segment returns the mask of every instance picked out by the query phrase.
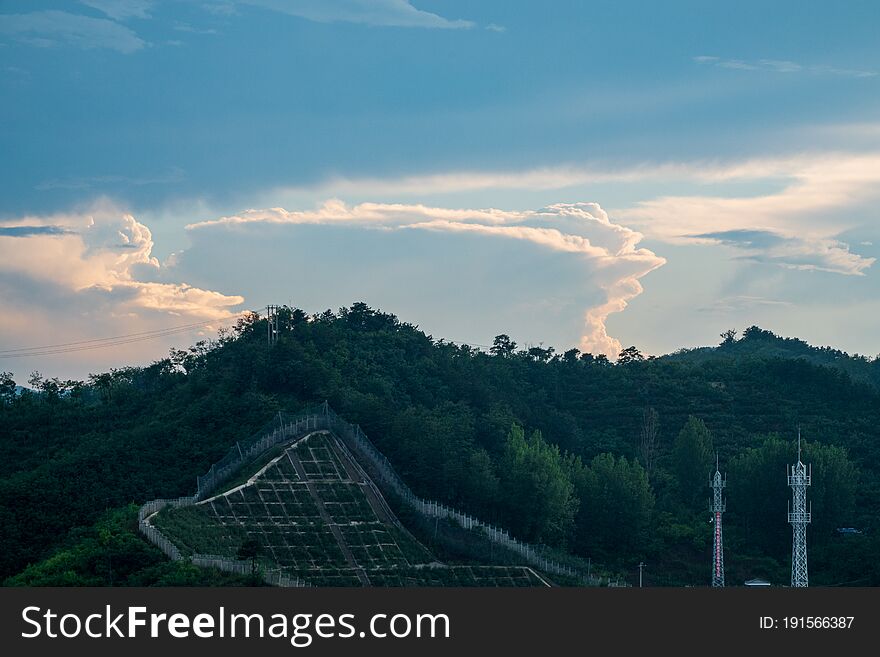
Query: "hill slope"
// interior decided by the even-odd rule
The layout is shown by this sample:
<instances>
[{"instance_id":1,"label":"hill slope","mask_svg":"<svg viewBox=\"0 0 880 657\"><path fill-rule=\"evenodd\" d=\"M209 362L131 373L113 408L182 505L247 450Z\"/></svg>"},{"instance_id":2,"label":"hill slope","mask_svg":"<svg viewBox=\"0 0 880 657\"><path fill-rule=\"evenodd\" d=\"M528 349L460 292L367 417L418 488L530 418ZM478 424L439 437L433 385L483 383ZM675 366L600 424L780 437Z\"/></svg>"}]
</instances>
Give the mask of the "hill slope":
<instances>
[{"instance_id":1,"label":"hill slope","mask_svg":"<svg viewBox=\"0 0 880 657\"><path fill-rule=\"evenodd\" d=\"M234 559L247 539L255 540L263 560L271 566L280 566L285 575L301 577L311 584L337 586L441 586L527 586L543 584L530 568L497 566L447 566L438 562L398 521L371 480L335 435L325 432L313 432L289 445L241 484L189 507L165 508L147 520L187 554L206 553Z\"/></svg>"},{"instance_id":2,"label":"hill slope","mask_svg":"<svg viewBox=\"0 0 880 657\"><path fill-rule=\"evenodd\" d=\"M0 571L6 577L50 556L99 519L103 509L192 493L192 473L205 471L242 436L258 429L275 411L327 400L344 417L359 424L420 496L445 502L511 531L514 535L627 570L635 579L640 559L653 565L645 574L651 584L705 584L711 544L706 515L707 479L717 451L729 481L725 535L730 582L756 576L786 581L791 537L785 514L789 492L782 474L794 458L796 429L800 426L813 467L813 525L809 528L811 582L880 584L880 573L867 556L880 551L880 391L836 368L793 358L733 354L723 358L666 358L612 365L571 352L521 351L501 340L492 354L436 340L396 317L357 305L310 317L295 309L282 309L278 344L267 350L265 320L253 316L216 342L201 343L144 368L125 368L61 396L49 385L38 395L27 391L0 404ZM839 537L836 527L859 527L861 536Z\"/></svg>"},{"instance_id":3,"label":"hill slope","mask_svg":"<svg viewBox=\"0 0 880 657\"><path fill-rule=\"evenodd\" d=\"M712 360L777 359L800 359L815 365L831 367L846 373L855 381L866 382L880 389L880 358L872 359L858 354L852 355L831 347L814 347L800 339L781 337L770 331L753 326L745 330L741 339L737 340L732 337L715 347L703 347L682 350L662 357L669 360L696 363L704 363Z\"/></svg>"}]
</instances>

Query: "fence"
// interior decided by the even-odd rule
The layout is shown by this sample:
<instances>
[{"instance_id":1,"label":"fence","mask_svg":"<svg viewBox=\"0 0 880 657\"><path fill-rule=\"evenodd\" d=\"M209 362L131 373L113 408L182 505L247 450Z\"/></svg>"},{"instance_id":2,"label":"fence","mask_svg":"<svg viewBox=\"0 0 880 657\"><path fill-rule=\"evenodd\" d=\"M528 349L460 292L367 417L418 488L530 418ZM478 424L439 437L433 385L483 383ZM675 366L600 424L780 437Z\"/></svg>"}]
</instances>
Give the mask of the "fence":
<instances>
[{"instance_id":1,"label":"fence","mask_svg":"<svg viewBox=\"0 0 880 657\"><path fill-rule=\"evenodd\" d=\"M246 441L238 441L221 460L213 465L206 474L197 478L197 492L195 496L154 500L142 505L139 514L139 526L142 533L171 559L180 560L184 557L178 548L150 523L148 518L166 506L179 507L193 505L207 497L238 470L242 464L257 457L277 445L317 430L331 431L371 466L378 478L405 503L423 516L455 521L464 528L481 532L491 541L519 555L526 562L544 572L571 577L590 585L599 585L604 581L609 586L619 586L619 581L582 572L543 554L540 548L517 540L506 531L438 502L421 499L404 483L385 456L376 448L359 427L343 420L325 403L295 415L280 412L269 424ZM250 564L212 555L192 555L192 562L198 565L209 565L228 572L241 573L244 566L250 572ZM300 579L285 577L281 572L264 571L264 582L281 586L309 586Z\"/></svg>"},{"instance_id":2,"label":"fence","mask_svg":"<svg viewBox=\"0 0 880 657\"><path fill-rule=\"evenodd\" d=\"M326 428L332 431L372 466L379 479L392 489L395 494L416 511L428 517L453 520L466 529L482 531L489 540L506 548L521 556L526 562L546 572L576 578L587 584L597 585L601 582L599 577L584 573L541 554L540 549L530 544L524 543L511 536L507 531L484 522L474 517L435 501L425 500L417 496L401 479L385 456L377 449L358 426L347 423L325 404L322 410L326 418ZM606 583L611 586L618 583L607 578Z\"/></svg>"},{"instance_id":3,"label":"fence","mask_svg":"<svg viewBox=\"0 0 880 657\"><path fill-rule=\"evenodd\" d=\"M204 499L237 471L243 463L256 457L279 444L305 435L317 428L320 409L308 409L305 413L288 421L281 412L271 423L245 441L238 441L220 461L212 465L206 474L197 478L197 493L192 496L151 500L140 507L138 518L141 533L172 560L180 561L186 558L177 546L149 522L150 517L164 508L190 506ZM252 574L252 563L245 561L239 561L216 555L193 554L189 558L194 565L214 568L236 574ZM260 568L260 576L267 584L284 587L306 587L312 585L297 577L289 577L283 574L279 568Z\"/></svg>"},{"instance_id":4,"label":"fence","mask_svg":"<svg viewBox=\"0 0 880 657\"><path fill-rule=\"evenodd\" d=\"M296 416L288 416L281 412L268 424L245 441L238 441L219 462L213 464L206 474L197 478L197 488L196 499L201 500L205 498L239 469L241 464L254 458L277 445L298 436L317 429L318 420L323 414L325 405L310 408Z\"/></svg>"}]
</instances>

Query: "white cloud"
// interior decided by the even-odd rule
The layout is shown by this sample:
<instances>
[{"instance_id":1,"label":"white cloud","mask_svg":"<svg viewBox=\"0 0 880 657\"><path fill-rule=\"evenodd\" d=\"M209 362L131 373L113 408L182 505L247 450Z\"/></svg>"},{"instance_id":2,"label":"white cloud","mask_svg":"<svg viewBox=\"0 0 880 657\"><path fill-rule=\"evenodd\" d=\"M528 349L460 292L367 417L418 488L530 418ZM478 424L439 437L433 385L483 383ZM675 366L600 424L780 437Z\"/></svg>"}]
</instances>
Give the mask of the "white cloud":
<instances>
[{"instance_id":1,"label":"white cloud","mask_svg":"<svg viewBox=\"0 0 880 657\"><path fill-rule=\"evenodd\" d=\"M715 172L719 180L777 180L781 187L769 193L740 196L698 195L660 197L640 202L631 207L615 210L615 214L645 233L648 237L674 243L701 241L720 242L745 250L749 259L796 269L828 271L841 274L860 275L876 261L851 252L848 244L839 240L837 236L861 224L850 209L866 206L880 200L880 154L870 153L853 154L839 153L795 156L788 158L747 161ZM755 232L778 239L748 243L734 239L736 231ZM713 239L709 234L720 235L727 239Z\"/></svg>"},{"instance_id":2,"label":"white cloud","mask_svg":"<svg viewBox=\"0 0 880 657\"><path fill-rule=\"evenodd\" d=\"M88 6L105 14L112 19L122 21L130 18L145 19L151 18L150 11L154 3L150 0L80 0L81 4Z\"/></svg>"},{"instance_id":3,"label":"white cloud","mask_svg":"<svg viewBox=\"0 0 880 657\"><path fill-rule=\"evenodd\" d=\"M344 22L359 23L374 26L409 27L451 29L472 28L474 23L464 20L450 20L433 13L415 8L408 0L240 0L240 4L247 4L319 22Z\"/></svg>"},{"instance_id":4,"label":"white cloud","mask_svg":"<svg viewBox=\"0 0 880 657\"><path fill-rule=\"evenodd\" d=\"M115 314L127 314L150 311L171 315L185 315L200 319L225 319L233 315L230 309L243 303L244 299L194 287L184 283L173 283L156 281L164 273L158 260L152 256L153 243L151 230L132 216L106 203L99 203L88 213L22 218L4 223L5 232L0 234L0 278L19 281L18 285L33 284L50 289L77 304L91 298L110 303ZM17 226L26 227L17 237L12 230Z\"/></svg>"},{"instance_id":5,"label":"white cloud","mask_svg":"<svg viewBox=\"0 0 880 657\"><path fill-rule=\"evenodd\" d=\"M746 60L705 55L701 55L692 58L696 63L715 66L721 68L752 71L763 71L786 74L799 73L808 73L816 75L829 75L845 77L864 78L877 76L878 72L869 70L839 68L827 65L803 65L799 63L787 60L764 59L754 60Z\"/></svg>"},{"instance_id":6,"label":"white cloud","mask_svg":"<svg viewBox=\"0 0 880 657\"><path fill-rule=\"evenodd\" d=\"M876 258L864 257L851 252L848 244L834 239L806 238L795 236L785 236L769 231L740 229L686 236L693 240L727 245L739 250L744 254L740 258L752 261L778 265L784 268L811 271L821 271L846 275L864 276L865 270L874 265Z\"/></svg>"},{"instance_id":7,"label":"white cloud","mask_svg":"<svg viewBox=\"0 0 880 657\"><path fill-rule=\"evenodd\" d=\"M819 152L731 161L703 160L643 164L622 168L571 164L516 171L458 171L388 179L330 179L309 188L275 188L266 197L278 198L349 196L414 197L428 195L452 195L481 190L565 190L576 195L580 187L611 183L637 186L646 183L712 185L715 193L656 197L614 209L614 215L649 238L674 244L718 242L698 235L742 230L763 231L786 240L771 251L752 246L744 256L788 268L860 275L875 262L854 252L836 236L864 224L851 209L868 207L880 199L880 152ZM298 221L323 221L322 217L303 213ZM731 195L725 197L716 191L727 184L733 185ZM743 183L756 185L754 193L743 193ZM231 222L248 221L247 214L225 220ZM358 206L362 212L371 207L369 203ZM336 221L342 217L330 212Z\"/></svg>"},{"instance_id":8,"label":"white cloud","mask_svg":"<svg viewBox=\"0 0 880 657\"><path fill-rule=\"evenodd\" d=\"M393 178L349 177L335 177L307 186L283 186L270 189L264 198L282 198L305 195L318 196L423 196L427 194L454 194L471 191L528 189L534 191L555 190L608 183L683 182L705 184L776 179L783 181L824 175L826 169L835 177L849 178L857 187L880 178L880 172L866 168L880 161L880 152L854 153L805 152L786 156L760 157L741 160L699 159L687 161L645 162L624 166L602 163L571 163L517 170L458 170Z\"/></svg>"},{"instance_id":9,"label":"white cloud","mask_svg":"<svg viewBox=\"0 0 880 657\"><path fill-rule=\"evenodd\" d=\"M495 209L455 209L419 205L368 203L350 206L338 200L332 200L311 211L290 211L280 208L254 210L188 225L190 231L222 228L244 230L253 225L340 225L384 231L429 231L441 233L480 236L495 240L514 240L532 244L543 250L575 255L588 265L589 276L582 286L594 286L601 291L602 301L583 311L585 326L580 346L584 350L616 356L620 349L620 342L607 334L605 324L609 315L624 309L629 301L642 292L640 278L664 264L665 260L649 250L637 246L643 236L629 228L612 223L600 206L591 203L557 204L535 211L510 211Z\"/></svg>"},{"instance_id":10,"label":"white cloud","mask_svg":"<svg viewBox=\"0 0 880 657\"><path fill-rule=\"evenodd\" d=\"M127 27L108 19L89 17L56 10L49 10L20 14L0 14L0 33L15 37L25 43L39 47L53 47L61 45L67 45L85 49L103 48L129 54L141 49L147 44Z\"/></svg>"}]
</instances>

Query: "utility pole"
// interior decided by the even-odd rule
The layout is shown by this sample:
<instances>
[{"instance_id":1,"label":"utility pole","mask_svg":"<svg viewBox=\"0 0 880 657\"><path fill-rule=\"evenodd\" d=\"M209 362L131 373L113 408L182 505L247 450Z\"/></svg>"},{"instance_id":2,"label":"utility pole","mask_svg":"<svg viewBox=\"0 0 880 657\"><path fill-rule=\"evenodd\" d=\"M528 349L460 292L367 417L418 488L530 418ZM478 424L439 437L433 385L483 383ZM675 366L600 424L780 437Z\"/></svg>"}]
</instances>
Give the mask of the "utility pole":
<instances>
[{"instance_id":1,"label":"utility pole","mask_svg":"<svg viewBox=\"0 0 880 657\"><path fill-rule=\"evenodd\" d=\"M643 569L647 564L643 563L645 562L641 562L638 564L639 572L639 587L641 588L643 585Z\"/></svg>"},{"instance_id":2,"label":"utility pole","mask_svg":"<svg viewBox=\"0 0 880 657\"><path fill-rule=\"evenodd\" d=\"M798 459L797 464L791 467L788 476L788 484L792 489L793 498L789 509L788 520L793 529L791 587L808 587L808 580L806 533L807 525L811 523L811 511L807 511L806 496L806 490L811 484L811 467L807 468L801 461L801 444L800 429L798 429Z\"/></svg>"}]
</instances>

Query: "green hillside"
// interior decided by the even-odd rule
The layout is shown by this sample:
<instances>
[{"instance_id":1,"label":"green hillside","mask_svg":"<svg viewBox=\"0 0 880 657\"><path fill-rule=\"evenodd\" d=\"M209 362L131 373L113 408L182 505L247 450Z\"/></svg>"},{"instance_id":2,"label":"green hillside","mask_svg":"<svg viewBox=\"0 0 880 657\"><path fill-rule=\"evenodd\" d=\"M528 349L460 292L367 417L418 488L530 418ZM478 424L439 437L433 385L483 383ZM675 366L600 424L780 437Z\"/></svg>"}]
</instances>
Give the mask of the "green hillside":
<instances>
[{"instance_id":1,"label":"green hillside","mask_svg":"<svg viewBox=\"0 0 880 657\"><path fill-rule=\"evenodd\" d=\"M645 360L634 349L616 365L573 350L521 349L500 335L490 353L436 339L388 314L359 305L311 317L295 309L282 309L278 344L267 349L265 321L252 316L226 334L145 367L116 370L81 384L41 379L37 393L5 394L0 411L0 573L9 578L34 563L33 570L93 531L105 509L193 493L195 473L203 473L241 437L255 431L277 412L326 400L347 420L359 424L419 496L442 501L504 528L523 540L547 545L637 577L636 565L644 559L647 584L704 585L708 581L711 542L707 486L716 451L728 476L725 561L730 583L760 576L780 584L788 580L791 530L786 521L785 467L794 461L797 426L805 438L804 459L813 464L813 485L808 493L814 520L809 529L811 584L880 584L880 573L869 556L880 552L880 391L863 376L855 378L843 368L779 353L743 352L753 336L715 350L712 357L678 355ZM838 527L855 527L860 534L838 534ZM139 567L133 555L128 566L133 577ZM865 369L877 368L877 361L863 361Z\"/></svg>"},{"instance_id":2,"label":"green hillside","mask_svg":"<svg viewBox=\"0 0 880 657\"><path fill-rule=\"evenodd\" d=\"M312 433L284 450L241 483L192 506L163 509L148 520L186 554L212 554L236 560L249 540L253 542L253 559L270 567L281 567L283 574L320 586L423 586L427 585L490 586L537 586L543 583L530 569L521 566L443 565L400 524L370 480L335 437L328 433Z\"/></svg>"},{"instance_id":3,"label":"green hillside","mask_svg":"<svg viewBox=\"0 0 880 657\"><path fill-rule=\"evenodd\" d=\"M736 340L736 335L730 333L717 347L703 347L681 350L663 358L694 363L728 359L800 359L813 364L831 367L847 373L853 380L870 383L880 389L880 360L857 354L852 355L832 347L815 347L797 338L784 338L754 325L744 330L741 338Z\"/></svg>"}]
</instances>

